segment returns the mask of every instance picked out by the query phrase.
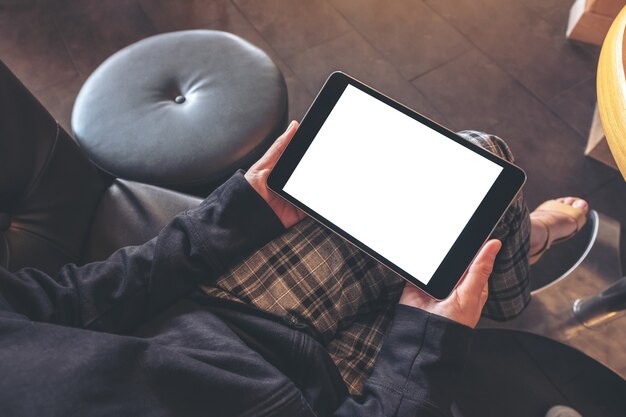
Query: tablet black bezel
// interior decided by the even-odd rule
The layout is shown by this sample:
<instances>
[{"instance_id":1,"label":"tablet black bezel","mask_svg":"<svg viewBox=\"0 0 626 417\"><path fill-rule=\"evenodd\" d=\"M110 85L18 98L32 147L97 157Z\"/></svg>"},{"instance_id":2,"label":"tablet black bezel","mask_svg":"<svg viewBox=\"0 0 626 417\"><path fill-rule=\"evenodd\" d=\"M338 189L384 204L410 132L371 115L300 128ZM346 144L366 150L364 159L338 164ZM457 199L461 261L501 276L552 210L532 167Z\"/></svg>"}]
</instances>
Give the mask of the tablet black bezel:
<instances>
[{"instance_id":1,"label":"tablet black bezel","mask_svg":"<svg viewBox=\"0 0 626 417\"><path fill-rule=\"evenodd\" d=\"M274 167L267 180L268 188L376 259L414 285L420 288L436 299L443 299L448 297L481 247L487 239L506 210L525 182L527 176L521 169L457 135L451 131L342 72L334 72L329 77L303 119L298 130ZM385 103L406 115L429 127L461 145L477 153L504 168L493 185L429 281L427 286L380 254L354 238L339 227L323 217L284 191L284 186L324 123L348 84L353 86ZM456 175L470 175L470 173L461 172Z\"/></svg>"}]
</instances>

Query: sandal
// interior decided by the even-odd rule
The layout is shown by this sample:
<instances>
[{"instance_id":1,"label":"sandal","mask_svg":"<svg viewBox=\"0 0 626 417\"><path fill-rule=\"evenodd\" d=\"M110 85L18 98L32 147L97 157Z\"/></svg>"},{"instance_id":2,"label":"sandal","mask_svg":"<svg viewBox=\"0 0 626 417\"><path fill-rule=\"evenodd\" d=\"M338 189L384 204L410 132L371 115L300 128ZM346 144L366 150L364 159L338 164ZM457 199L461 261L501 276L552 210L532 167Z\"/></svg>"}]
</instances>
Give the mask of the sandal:
<instances>
[{"instance_id":1,"label":"sandal","mask_svg":"<svg viewBox=\"0 0 626 417\"><path fill-rule=\"evenodd\" d=\"M585 224L587 219L587 215L584 210L572 206L568 204L562 203L555 200L548 200L536 208L535 211L549 211L562 213L570 217L575 220L577 227L570 235L551 241L550 238L550 227L542 220L538 218L536 220L543 224L547 231L547 235L546 240L542 248L534 254L529 256L529 264L532 265L539 261L542 255L554 244L563 242L571 238L580 231Z\"/></svg>"}]
</instances>

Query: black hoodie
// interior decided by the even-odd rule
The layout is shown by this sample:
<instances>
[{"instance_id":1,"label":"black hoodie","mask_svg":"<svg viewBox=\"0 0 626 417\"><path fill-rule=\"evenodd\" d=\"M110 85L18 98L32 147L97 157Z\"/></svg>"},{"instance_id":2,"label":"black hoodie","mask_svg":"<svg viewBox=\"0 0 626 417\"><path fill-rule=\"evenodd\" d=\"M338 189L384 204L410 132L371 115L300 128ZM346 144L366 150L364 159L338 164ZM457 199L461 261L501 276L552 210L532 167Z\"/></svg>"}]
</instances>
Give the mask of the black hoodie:
<instances>
[{"instance_id":1,"label":"black hoodie","mask_svg":"<svg viewBox=\"0 0 626 417\"><path fill-rule=\"evenodd\" d=\"M311 329L243 304L212 298L198 291L199 284L207 284L244 256L284 231L279 220L239 172L214 192L197 208L177 216L152 240L141 246L120 249L105 261L81 266L67 265L54 277L32 268L11 272L0 267L0 416L287 416L448 416L471 338L471 329L425 311L400 305L396 308L394 320L361 397L351 397L331 359Z\"/></svg>"}]
</instances>

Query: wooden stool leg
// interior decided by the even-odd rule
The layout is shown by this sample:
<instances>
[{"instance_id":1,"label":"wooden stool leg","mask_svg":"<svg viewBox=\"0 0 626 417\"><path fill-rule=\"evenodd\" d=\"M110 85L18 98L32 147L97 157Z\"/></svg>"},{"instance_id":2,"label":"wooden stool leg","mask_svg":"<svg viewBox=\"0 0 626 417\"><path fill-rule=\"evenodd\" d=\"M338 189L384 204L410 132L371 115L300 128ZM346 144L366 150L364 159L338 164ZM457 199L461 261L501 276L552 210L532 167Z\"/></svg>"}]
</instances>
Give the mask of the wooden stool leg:
<instances>
[{"instance_id":1,"label":"wooden stool leg","mask_svg":"<svg viewBox=\"0 0 626 417\"><path fill-rule=\"evenodd\" d=\"M585 152L586 155L605 164L617 170L618 168L616 163L609 148L599 114L598 110L596 106Z\"/></svg>"}]
</instances>

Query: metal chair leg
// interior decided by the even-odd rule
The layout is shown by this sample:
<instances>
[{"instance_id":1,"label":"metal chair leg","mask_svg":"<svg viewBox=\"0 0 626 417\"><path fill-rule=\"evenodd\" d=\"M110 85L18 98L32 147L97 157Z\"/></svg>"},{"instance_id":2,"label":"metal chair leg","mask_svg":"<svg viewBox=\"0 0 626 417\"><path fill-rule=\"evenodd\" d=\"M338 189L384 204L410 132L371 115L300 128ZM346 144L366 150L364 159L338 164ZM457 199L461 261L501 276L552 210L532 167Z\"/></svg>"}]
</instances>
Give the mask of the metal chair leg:
<instances>
[{"instance_id":1,"label":"metal chair leg","mask_svg":"<svg viewBox=\"0 0 626 417\"><path fill-rule=\"evenodd\" d=\"M626 277L624 277L600 293L590 297L576 299L573 306L574 315L584 326L589 328L603 324L615 319L626 312Z\"/></svg>"}]
</instances>

